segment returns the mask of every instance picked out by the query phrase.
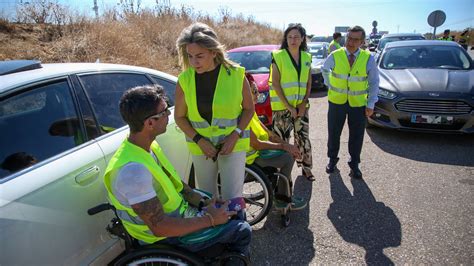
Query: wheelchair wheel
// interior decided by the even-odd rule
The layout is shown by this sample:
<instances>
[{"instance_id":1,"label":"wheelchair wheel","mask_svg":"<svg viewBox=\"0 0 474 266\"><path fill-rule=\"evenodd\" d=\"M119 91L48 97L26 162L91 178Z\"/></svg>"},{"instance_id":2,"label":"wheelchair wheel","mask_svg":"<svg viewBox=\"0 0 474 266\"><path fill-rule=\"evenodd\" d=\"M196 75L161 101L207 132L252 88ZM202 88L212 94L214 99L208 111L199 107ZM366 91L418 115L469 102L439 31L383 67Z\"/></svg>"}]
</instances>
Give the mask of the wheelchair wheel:
<instances>
[{"instance_id":1,"label":"wheelchair wheel","mask_svg":"<svg viewBox=\"0 0 474 266\"><path fill-rule=\"evenodd\" d=\"M127 254L115 262L117 263L113 264L118 266L127 265L134 266L143 265L143 266L150 265L156 266L165 265L177 265L181 266L188 265L203 265L203 261L191 254L187 254L184 252L171 249L150 248L146 249L137 250Z\"/></svg>"},{"instance_id":2,"label":"wheelchair wheel","mask_svg":"<svg viewBox=\"0 0 474 266\"><path fill-rule=\"evenodd\" d=\"M265 173L257 167L251 165L247 165L245 169L245 175L243 191L243 196L245 200L246 204L246 208L247 222L251 225L257 224L259 222L268 214L272 206L273 198L273 193L271 184L268 178Z\"/></svg>"}]
</instances>

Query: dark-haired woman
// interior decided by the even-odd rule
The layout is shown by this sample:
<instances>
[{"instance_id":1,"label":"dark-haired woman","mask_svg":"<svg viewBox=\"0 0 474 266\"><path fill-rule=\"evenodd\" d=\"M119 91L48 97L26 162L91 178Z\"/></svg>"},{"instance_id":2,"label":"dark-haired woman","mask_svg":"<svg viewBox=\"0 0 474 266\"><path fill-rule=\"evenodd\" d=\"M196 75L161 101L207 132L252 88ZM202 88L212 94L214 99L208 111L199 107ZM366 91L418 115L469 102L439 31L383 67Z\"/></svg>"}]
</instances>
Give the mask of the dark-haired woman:
<instances>
[{"instance_id":1,"label":"dark-haired woman","mask_svg":"<svg viewBox=\"0 0 474 266\"><path fill-rule=\"evenodd\" d=\"M294 135L295 143L298 147L302 155L302 159L297 160L298 167L302 167L302 175L310 181L314 181L315 179L312 173L312 156L311 145L309 137L309 119L308 115L309 107L309 97L311 90L311 55L307 52L306 35L305 29L299 24L292 24L285 30L280 50L272 51L271 86L271 105L273 113L273 131L281 137L284 141L289 142L290 134L294 129Z\"/></svg>"}]
</instances>

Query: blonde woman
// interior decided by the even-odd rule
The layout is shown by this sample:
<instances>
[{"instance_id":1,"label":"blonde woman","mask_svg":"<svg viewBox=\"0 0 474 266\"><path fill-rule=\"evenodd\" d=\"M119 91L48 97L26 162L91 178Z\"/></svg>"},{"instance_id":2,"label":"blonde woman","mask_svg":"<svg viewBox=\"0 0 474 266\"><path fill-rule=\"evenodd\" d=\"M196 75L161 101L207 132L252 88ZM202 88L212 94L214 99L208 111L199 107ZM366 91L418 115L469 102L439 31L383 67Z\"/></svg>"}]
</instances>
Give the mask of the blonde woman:
<instances>
[{"instance_id":1,"label":"blonde woman","mask_svg":"<svg viewBox=\"0 0 474 266\"><path fill-rule=\"evenodd\" d=\"M218 40L216 33L208 25L201 23L194 23L183 30L176 43L183 72L179 76L176 88L175 119L177 124L187 137L188 146L192 154L196 180L196 186L215 195L219 195L217 185L217 176L220 172L221 180L220 196L225 200L242 196L246 155L246 151L249 146L249 134L248 125L254 112L254 107L248 82L245 77L245 69L228 60L225 55L225 48Z\"/></svg>"}]
</instances>

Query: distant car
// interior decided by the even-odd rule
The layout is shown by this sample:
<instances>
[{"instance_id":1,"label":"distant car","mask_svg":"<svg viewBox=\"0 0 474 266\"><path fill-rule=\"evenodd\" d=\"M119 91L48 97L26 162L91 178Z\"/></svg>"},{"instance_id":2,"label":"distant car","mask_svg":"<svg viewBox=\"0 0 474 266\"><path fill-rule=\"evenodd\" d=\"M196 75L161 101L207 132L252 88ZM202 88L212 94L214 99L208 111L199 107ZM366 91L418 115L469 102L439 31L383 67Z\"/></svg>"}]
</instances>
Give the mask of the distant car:
<instances>
[{"instance_id":1,"label":"distant car","mask_svg":"<svg viewBox=\"0 0 474 266\"><path fill-rule=\"evenodd\" d=\"M259 95L255 108L259 119L267 126L271 126L272 122L272 113L269 94L269 87L268 83L271 64L271 52L280 48L280 45L254 45L252 46L248 46L232 49L227 52L228 58L246 68L246 72L251 74L258 87Z\"/></svg>"},{"instance_id":2,"label":"distant car","mask_svg":"<svg viewBox=\"0 0 474 266\"><path fill-rule=\"evenodd\" d=\"M312 89L316 89L318 90L325 89L323 77L321 72L321 68L323 64L329 53L329 43L325 42L311 42L307 43L308 51L311 54L312 58L311 72L312 78Z\"/></svg>"},{"instance_id":3,"label":"distant car","mask_svg":"<svg viewBox=\"0 0 474 266\"><path fill-rule=\"evenodd\" d=\"M381 55L377 60L378 66L380 72L379 99L375 106L374 113L368 120L370 124L382 127L404 130L463 133L474 133L474 67L472 59L461 46L454 42L421 40L417 41L400 41L387 43Z\"/></svg>"},{"instance_id":4,"label":"distant car","mask_svg":"<svg viewBox=\"0 0 474 266\"><path fill-rule=\"evenodd\" d=\"M369 51L375 51L376 48L382 36L383 35L377 34L370 34L369 37L368 45Z\"/></svg>"},{"instance_id":5,"label":"distant car","mask_svg":"<svg viewBox=\"0 0 474 266\"><path fill-rule=\"evenodd\" d=\"M37 61L2 61L0 65L0 172L0 230L1 248L0 265L106 265L124 250L123 244L104 229L114 215L110 211L94 216L87 216L88 209L107 201L107 193L102 178L109 160L129 133L128 127L120 116L118 102L124 91L134 86L161 84L170 98L169 104L172 113L175 87L177 81L176 77L151 69L124 65L89 63L42 64ZM187 180L191 171L191 159L183 133L177 127L171 114L166 133L159 136L157 140L182 178Z\"/></svg>"},{"instance_id":6,"label":"distant car","mask_svg":"<svg viewBox=\"0 0 474 266\"><path fill-rule=\"evenodd\" d=\"M396 33L394 34L384 34L379 41L377 46L376 47L375 52L379 54L381 53L381 52L387 44L388 43L396 41L420 40L424 40L425 38L422 34L418 33Z\"/></svg>"}]
</instances>

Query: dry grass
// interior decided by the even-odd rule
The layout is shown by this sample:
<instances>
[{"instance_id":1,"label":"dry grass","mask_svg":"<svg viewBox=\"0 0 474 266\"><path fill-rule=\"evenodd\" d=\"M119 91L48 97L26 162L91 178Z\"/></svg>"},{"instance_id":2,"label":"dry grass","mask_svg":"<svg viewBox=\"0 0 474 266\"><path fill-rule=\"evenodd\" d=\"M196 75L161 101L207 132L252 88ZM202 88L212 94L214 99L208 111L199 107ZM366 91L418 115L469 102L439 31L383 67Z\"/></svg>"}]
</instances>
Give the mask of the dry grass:
<instances>
[{"instance_id":1,"label":"dry grass","mask_svg":"<svg viewBox=\"0 0 474 266\"><path fill-rule=\"evenodd\" d=\"M204 22L216 30L220 40L229 49L245 45L260 44L276 44L280 42L282 32L267 25L255 22L252 18L246 18L242 15L232 16L227 12L218 18L213 18L206 14L196 13L190 8L173 9L168 7L157 7L153 10L143 10L133 13L122 13L112 10L106 13L98 19L87 18L79 16L70 19L69 23L62 25L50 23L10 23L4 19L0 19L0 60L21 59L38 59L45 63L50 62L94 62L98 59L102 62L127 64L148 67L176 75L180 72L175 42L182 29L196 21Z\"/></svg>"}]
</instances>

